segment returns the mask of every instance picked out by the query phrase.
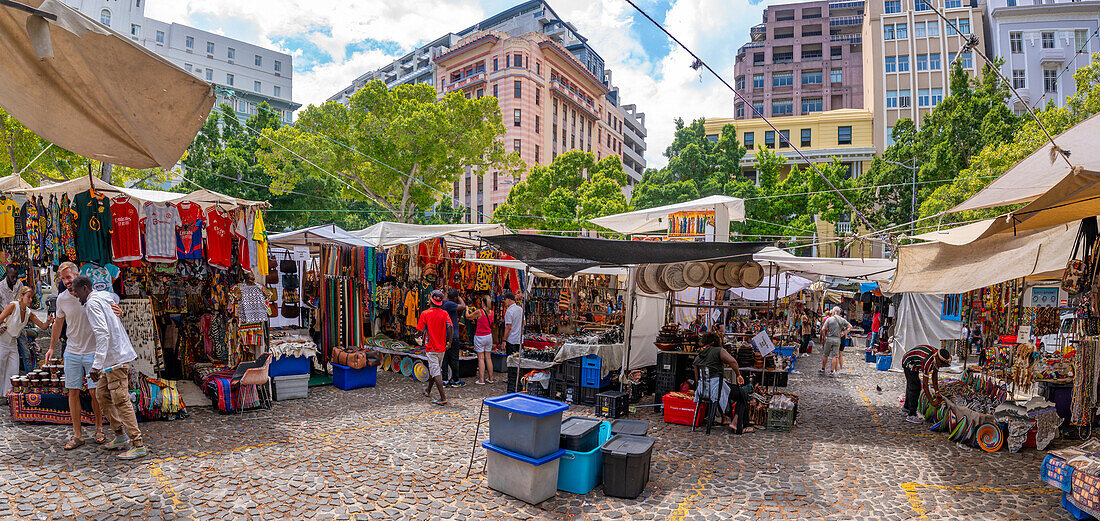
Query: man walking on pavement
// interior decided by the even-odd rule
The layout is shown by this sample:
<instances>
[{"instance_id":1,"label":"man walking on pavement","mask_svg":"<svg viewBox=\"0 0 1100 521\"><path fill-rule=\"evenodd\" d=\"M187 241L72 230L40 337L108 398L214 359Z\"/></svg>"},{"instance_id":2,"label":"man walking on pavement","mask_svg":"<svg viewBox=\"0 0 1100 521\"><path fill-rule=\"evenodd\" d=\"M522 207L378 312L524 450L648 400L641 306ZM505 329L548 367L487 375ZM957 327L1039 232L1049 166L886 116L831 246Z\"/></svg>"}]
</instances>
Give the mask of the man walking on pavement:
<instances>
[{"instance_id":1,"label":"man walking on pavement","mask_svg":"<svg viewBox=\"0 0 1100 521\"><path fill-rule=\"evenodd\" d=\"M834 307L830 316L823 322L822 329L822 333L825 338L823 352L822 373L826 373L826 364L829 363L829 370L827 374L831 376L836 374L838 362L836 358L840 355L840 347L844 337L851 331L852 327L850 323L841 316L841 309L838 307Z\"/></svg>"},{"instance_id":2,"label":"man walking on pavement","mask_svg":"<svg viewBox=\"0 0 1100 521\"><path fill-rule=\"evenodd\" d=\"M113 298L107 291L93 291L91 278L79 275L72 283L73 291L85 308L95 347L95 355L90 378L97 383L96 394L115 434L115 438L103 446L106 450L120 450L130 445L129 449L118 455L119 459L126 460L138 459L147 455L148 451L144 444L141 432L138 427L135 410L130 401L129 388L130 363L137 358L131 342L119 318L112 309Z\"/></svg>"},{"instance_id":3,"label":"man walking on pavement","mask_svg":"<svg viewBox=\"0 0 1100 521\"><path fill-rule=\"evenodd\" d=\"M508 355L519 351L522 345L523 339L524 317L523 308L516 303L515 296L512 292L508 291L504 293L503 298L506 308L504 316L504 321L505 327L503 335L506 351Z\"/></svg>"},{"instance_id":4,"label":"man walking on pavement","mask_svg":"<svg viewBox=\"0 0 1100 521\"><path fill-rule=\"evenodd\" d=\"M444 406L447 402L442 377L442 359L453 336L453 326L449 314L441 308L443 301L443 291L438 289L432 291L430 295L430 308L421 313L416 328L424 334L423 344L429 372L428 384L424 391L424 395L430 398L433 384L438 389L439 399L434 401L435 405Z\"/></svg>"}]
</instances>

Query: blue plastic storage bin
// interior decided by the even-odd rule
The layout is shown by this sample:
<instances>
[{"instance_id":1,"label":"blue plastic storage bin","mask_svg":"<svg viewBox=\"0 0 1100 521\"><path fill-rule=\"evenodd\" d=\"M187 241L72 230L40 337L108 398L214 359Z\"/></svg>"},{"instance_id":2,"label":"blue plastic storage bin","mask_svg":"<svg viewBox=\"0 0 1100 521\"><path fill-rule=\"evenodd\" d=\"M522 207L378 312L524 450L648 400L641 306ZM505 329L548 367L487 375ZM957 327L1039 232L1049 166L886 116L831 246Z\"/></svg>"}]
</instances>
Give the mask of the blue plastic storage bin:
<instances>
[{"instance_id":1,"label":"blue plastic storage bin","mask_svg":"<svg viewBox=\"0 0 1100 521\"><path fill-rule=\"evenodd\" d=\"M1069 492L1062 492L1061 506L1075 518L1080 521L1087 520L1094 520L1095 518L1088 513L1083 511L1071 502L1069 498L1070 494Z\"/></svg>"},{"instance_id":2,"label":"blue plastic storage bin","mask_svg":"<svg viewBox=\"0 0 1100 521\"><path fill-rule=\"evenodd\" d=\"M599 428L599 443L597 447L587 452L578 452L566 449L559 465L557 484L557 490L583 495L588 493L602 482L603 457L601 447L610 437L611 426L609 422L602 421Z\"/></svg>"},{"instance_id":3,"label":"blue plastic storage bin","mask_svg":"<svg viewBox=\"0 0 1100 521\"><path fill-rule=\"evenodd\" d=\"M776 346L775 350L777 355L783 357L789 357L794 355L797 346Z\"/></svg>"},{"instance_id":4,"label":"blue plastic storage bin","mask_svg":"<svg viewBox=\"0 0 1100 521\"><path fill-rule=\"evenodd\" d=\"M611 378L610 371L607 376L601 379L602 365L602 361L598 355L587 355L582 358L581 371L581 380L580 384L582 387L602 389L610 384Z\"/></svg>"},{"instance_id":5,"label":"blue plastic storage bin","mask_svg":"<svg viewBox=\"0 0 1100 521\"><path fill-rule=\"evenodd\" d=\"M271 361L269 368L269 377L310 374L310 362L308 357L300 356L295 357L285 356Z\"/></svg>"},{"instance_id":6,"label":"blue plastic storage bin","mask_svg":"<svg viewBox=\"0 0 1100 521\"><path fill-rule=\"evenodd\" d=\"M372 387L376 385L377 367L373 366L368 366L361 369L352 369L348 367L337 364L332 364L333 370L333 385L338 388L344 390L349 390L364 387Z\"/></svg>"},{"instance_id":7,"label":"blue plastic storage bin","mask_svg":"<svg viewBox=\"0 0 1100 521\"><path fill-rule=\"evenodd\" d=\"M877 370L882 371L887 371L891 368L892 362L892 355L877 355L877 359L876 366Z\"/></svg>"},{"instance_id":8,"label":"blue plastic storage bin","mask_svg":"<svg viewBox=\"0 0 1100 521\"><path fill-rule=\"evenodd\" d=\"M868 363L876 363L876 355L872 349L865 349L865 361Z\"/></svg>"},{"instance_id":9,"label":"blue plastic storage bin","mask_svg":"<svg viewBox=\"0 0 1100 521\"><path fill-rule=\"evenodd\" d=\"M567 404L553 400L520 393L513 393L484 400L488 409L490 438L489 442L495 446L531 458L539 459L559 451L562 413L569 408Z\"/></svg>"}]
</instances>

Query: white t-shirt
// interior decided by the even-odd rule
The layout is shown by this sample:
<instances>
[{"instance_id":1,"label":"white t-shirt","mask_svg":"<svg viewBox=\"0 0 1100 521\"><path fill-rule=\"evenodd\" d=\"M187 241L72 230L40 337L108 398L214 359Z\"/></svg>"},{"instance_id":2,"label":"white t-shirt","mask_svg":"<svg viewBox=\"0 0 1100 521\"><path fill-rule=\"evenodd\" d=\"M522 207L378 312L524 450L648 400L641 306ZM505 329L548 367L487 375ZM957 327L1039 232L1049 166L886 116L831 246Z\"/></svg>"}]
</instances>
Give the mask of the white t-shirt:
<instances>
[{"instance_id":1,"label":"white t-shirt","mask_svg":"<svg viewBox=\"0 0 1100 521\"><path fill-rule=\"evenodd\" d=\"M144 220L146 249L146 259L151 262L173 262L177 260L176 230L182 223L177 208L169 203L158 204L147 201L144 205L145 216Z\"/></svg>"},{"instance_id":2,"label":"white t-shirt","mask_svg":"<svg viewBox=\"0 0 1100 521\"><path fill-rule=\"evenodd\" d=\"M6 279L0 279L0 306L5 306L9 303L17 300L23 287L23 284L21 280L17 280L14 288L9 288L8 283Z\"/></svg>"},{"instance_id":3,"label":"white t-shirt","mask_svg":"<svg viewBox=\"0 0 1100 521\"><path fill-rule=\"evenodd\" d=\"M58 296L56 317L65 321L67 332L67 341L66 354L81 355L93 354L96 350L89 321L84 307L77 298L66 289Z\"/></svg>"},{"instance_id":4,"label":"white t-shirt","mask_svg":"<svg viewBox=\"0 0 1100 521\"><path fill-rule=\"evenodd\" d=\"M504 318L504 325L512 325L509 337L505 339L505 342L518 345L522 345L523 331L523 308L517 304L514 303L506 310Z\"/></svg>"}]
</instances>

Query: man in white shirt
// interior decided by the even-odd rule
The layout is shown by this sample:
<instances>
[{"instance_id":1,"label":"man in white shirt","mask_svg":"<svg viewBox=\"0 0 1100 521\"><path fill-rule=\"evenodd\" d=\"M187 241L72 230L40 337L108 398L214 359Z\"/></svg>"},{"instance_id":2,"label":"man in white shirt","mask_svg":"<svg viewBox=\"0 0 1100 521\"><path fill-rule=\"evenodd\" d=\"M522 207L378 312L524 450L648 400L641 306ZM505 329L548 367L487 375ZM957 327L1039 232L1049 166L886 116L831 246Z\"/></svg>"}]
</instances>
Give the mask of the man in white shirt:
<instances>
[{"instance_id":1,"label":"man in white shirt","mask_svg":"<svg viewBox=\"0 0 1100 521\"><path fill-rule=\"evenodd\" d=\"M73 280L80 275L75 263L65 262L60 265L58 275L67 289L58 296L56 303L56 319L52 326L50 347L45 356L46 361L52 359L62 331L67 329L67 339L64 360L65 386L68 392L69 409L75 436L65 445L65 450L72 450L84 444L82 434L80 393L86 378L92 370L95 353L95 346L92 340L90 327L84 307L72 291ZM88 378L86 382L91 395L91 403L94 415L95 443L100 444L107 442L102 427L102 413L95 391L96 383Z\"/></svg>"},{"instance_id":2,"label":"man in white shirt","mask_svg":"<svg viewBox=\"0 0 1100 521\"><path fill-rule=\"evenodd\" d=\"M523 308L516 303L514 294L509 291L503 295L504 302L507 307L504 316L504 321L505 327L503 336L507 353L510 354L519 351L522 345L524 321Z\"/></svg>"},{"instance_id":3,"label":"man in white shirt","mask_svg":"<svg viewBox=\"0 0 1100 521\"><path fill-rule=\"evenodd\" d=\"M17 300L20 294L23 284L19 277L19 271L18 267L12 264L8 264L5 268L5 277L3 282L0 282L0 304L5 306L9 303Z\"/></svg>"},{"instance_id":4,"label":"man in white shirt","mask_svg":"<svg viewBox=\"0 0 1100 521\"><path fill-rule=\"evenodd\" d=\"M118 455L119 459L130 460L145 457L149 453L144 445L141 432L138 427L136 414L129 397L129 383L130 363L137 358L131 342L119 318L112 309L114 297L106 291L94 291L91 279L86 276L79 276L73 282L73 292L85 307L95 348L93 367L89 375L90 379L97 382L96 391L97 397L115 433L115 439L103 446L108 450L120 450L131 444L130 449Z\"/></svg>"}]
</instances>

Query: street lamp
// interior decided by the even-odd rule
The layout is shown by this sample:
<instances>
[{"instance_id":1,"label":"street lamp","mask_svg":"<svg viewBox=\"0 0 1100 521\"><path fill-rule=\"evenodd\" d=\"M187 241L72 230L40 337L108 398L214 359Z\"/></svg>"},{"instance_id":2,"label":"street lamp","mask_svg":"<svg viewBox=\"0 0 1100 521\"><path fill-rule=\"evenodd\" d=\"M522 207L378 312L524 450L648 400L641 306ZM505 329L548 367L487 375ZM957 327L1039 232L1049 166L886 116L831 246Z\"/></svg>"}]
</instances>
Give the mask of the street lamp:
<instances>
[{"instance_id":1,"label":"street lamp","mask_svg":"<svg viewBox=\"0 0 1100 521\"><path fill-rule=\"evenodd\" d=\"M902 163L879 158L883 162L905 168L911 171L911 183L912 188L911 203L911 218L910 229L911 235L914 230L915 224L916 189L916 176L918 169L916 166L916 159L915 157L911 159L913 165L909 165Z\"/></svg>"}]
</instances>

